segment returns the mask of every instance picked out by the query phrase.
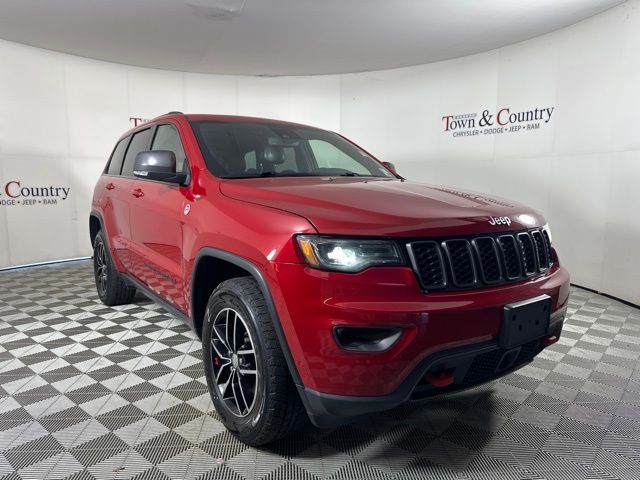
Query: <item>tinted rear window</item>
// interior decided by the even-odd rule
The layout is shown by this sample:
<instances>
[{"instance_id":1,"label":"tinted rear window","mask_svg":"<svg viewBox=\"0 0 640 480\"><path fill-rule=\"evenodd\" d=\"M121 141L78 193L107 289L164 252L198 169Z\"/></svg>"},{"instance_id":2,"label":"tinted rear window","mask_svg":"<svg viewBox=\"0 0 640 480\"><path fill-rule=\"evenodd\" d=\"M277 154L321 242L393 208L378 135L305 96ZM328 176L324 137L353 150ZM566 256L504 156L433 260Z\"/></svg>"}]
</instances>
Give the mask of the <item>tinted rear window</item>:
<instances>
[{"instance_id":1,"label":"tinted rear window","mask_svg":"<svg viewBox=\"0 0 640 480\"><path fill-rule=\"evenodd\" d=\"M129 141L129 137L124 138L116 146L112 154L107 171L108 174L113 175L119 175L121 170L128 141Z\"/></svg>"}]
</instances>

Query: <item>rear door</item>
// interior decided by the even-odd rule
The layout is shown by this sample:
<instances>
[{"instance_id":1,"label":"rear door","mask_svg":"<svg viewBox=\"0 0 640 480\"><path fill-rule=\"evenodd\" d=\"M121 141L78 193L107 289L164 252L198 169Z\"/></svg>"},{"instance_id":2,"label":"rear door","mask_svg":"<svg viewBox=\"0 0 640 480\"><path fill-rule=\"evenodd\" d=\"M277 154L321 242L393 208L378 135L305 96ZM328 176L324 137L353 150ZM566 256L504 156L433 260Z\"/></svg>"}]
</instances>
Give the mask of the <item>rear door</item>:
<instances>
[{"instance_id":1,"label":"rear door","mask_svg":"<svg viewBox=\"0 0 640 480\"><path fill-rule=\"evenodd\" d=\"M133 176L133 162L138 152L146 150L150 140L151 128L135 132L132 136L127 137L126 147L123 158L119 163L120 168L116 165L109 165L109 173L112 177L105 187L111 189L113 228L109 229L109 224L107 220L107 229L111 237L110 242L119 259L127 271L131 271L132 265L131 244L132 240L131 221L130 215L136 180Z\"/></svg>"},{"instance_id":2,"label":"rear door","mask_svg":"<svg viewBox=\"0 0 640 480\"><path fill-rule=\"evenodd\" d=\"M127 269L130 263L129 246L131 236L129 210L129 180L121 178L121 170L131 137L128 136L118 142L112 154L100 185L106 190L102 194L102 212L106 236L113 256Z\"/></svg>"},{"instance_id":3,"label":"rear door","mask_svg":"<svg viewBox=\"0 0 640 480\"><path fill-rule=\"evenodd\" d=\"M184 292L183 277L184 263L182 251L184 218L189 214L190 204L188 200L189 188L166 182L138 179L136 186L140 194L134 201L131 211L133 271L137 278L155 292L181 310L187 312L188 306ZM177 170L190 174L189 166L177 126L171 123L163 123L154 128L150 150L169 150L175 152L177 163Z\"/></svg>"}]
</instances>

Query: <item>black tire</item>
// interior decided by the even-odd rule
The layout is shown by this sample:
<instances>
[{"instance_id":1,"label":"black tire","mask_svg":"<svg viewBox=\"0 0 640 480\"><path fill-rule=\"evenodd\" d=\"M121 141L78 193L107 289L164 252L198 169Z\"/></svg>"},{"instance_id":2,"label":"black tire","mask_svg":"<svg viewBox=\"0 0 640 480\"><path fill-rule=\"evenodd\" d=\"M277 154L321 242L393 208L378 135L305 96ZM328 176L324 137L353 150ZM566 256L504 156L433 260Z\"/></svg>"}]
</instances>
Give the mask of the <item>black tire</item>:
<instances>
[{"instance_id":1,"label":"black tire","mask_svg":"<svg viewBox=\"0 0 640 480\"><path fill-rule=\"evenodd\" d=\"M248 445L255 446L267 444L294 432L304 424L307 418L298 393L291 378L264 298L256 281L249 276L223 281L212 293L208 302L203 325L203 355L207 380L213 403L223 423L239 440ZM220 325L225 319L228 325L234 325L232 339L225 333L226 344L222 339ZM231 396L227 390L220 392L226 375L230 375ZM224 348L237 352L233 361L231 353L226 361ZM256 371L256 378L240 373L244 365L245 372ZM236 395L235 386L245 386L241 395ZM255 353L253 358L249 352L251 348ZM245 398L239 401L233 397ZM220 381L216 382L216 372ZM234 313L238 315L232 320Z\"/></svg>"},{"instance_id":2,"label":"black tire","mask_svg":"<svg viewBox=\"0 0 640 480\"><path fill-rule=\"evenodd\" d=\"M131 303L136 293L136 289L127 282L118 271L111 256L102 232L100 231L96 236L94 243L94 253L93 257L94 269L94 277L98 295L103 304L110 306L126 304Z\"/></svg>"}]
</instances>

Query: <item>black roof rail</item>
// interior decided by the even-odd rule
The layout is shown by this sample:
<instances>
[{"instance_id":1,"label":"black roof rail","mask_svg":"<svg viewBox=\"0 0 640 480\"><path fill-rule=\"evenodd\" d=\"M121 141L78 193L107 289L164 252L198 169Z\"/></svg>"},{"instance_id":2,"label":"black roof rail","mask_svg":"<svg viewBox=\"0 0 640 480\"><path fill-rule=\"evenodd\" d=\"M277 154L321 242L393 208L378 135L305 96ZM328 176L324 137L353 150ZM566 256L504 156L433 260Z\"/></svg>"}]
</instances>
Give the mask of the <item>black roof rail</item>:
<instances>
[{"instance_id":1,"label":"black roof rail","mask_svg":"<svg viewBox=\"0 0 640 480\"><path fill-rule=\"evenodd\" d=\"M179 114L183 114L183 112L179 111L171 111L164 114L160 115L154 118L159 118L170 115Z\"/></svg>"}]
</instances>

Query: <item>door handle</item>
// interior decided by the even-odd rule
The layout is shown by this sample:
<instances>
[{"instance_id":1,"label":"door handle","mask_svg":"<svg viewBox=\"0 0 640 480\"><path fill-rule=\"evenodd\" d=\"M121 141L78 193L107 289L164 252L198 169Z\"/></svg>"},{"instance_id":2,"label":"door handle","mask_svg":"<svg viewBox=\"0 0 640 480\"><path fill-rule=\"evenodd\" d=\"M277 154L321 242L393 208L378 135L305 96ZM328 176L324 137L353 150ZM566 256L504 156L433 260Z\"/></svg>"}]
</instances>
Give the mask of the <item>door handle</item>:
<instances>
[{"instance_id":1,"label":"door handle","mask_svg":"<svg viewBox=\"0 0 640 480\"><path fill-rule=\"evenodd\" d=\"M105 187L107 190L111 190L115 189L115 185L113 183L109 182L110 183L107 183Z\"/></svg>"},{"instance_id":2,"label":"door handle","mask_svg":"<svg viewBox=\"0 0 640 480\"><path fill-rule=\"evenodd\" d=\"M133 190L132 191L132 195L136 197L137 198L143 197L144 195L144 194L142 190L143 189L137 188Z\"/></svg>"}]
</instances>

